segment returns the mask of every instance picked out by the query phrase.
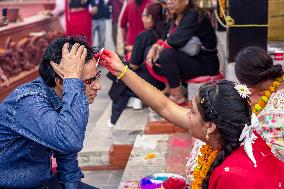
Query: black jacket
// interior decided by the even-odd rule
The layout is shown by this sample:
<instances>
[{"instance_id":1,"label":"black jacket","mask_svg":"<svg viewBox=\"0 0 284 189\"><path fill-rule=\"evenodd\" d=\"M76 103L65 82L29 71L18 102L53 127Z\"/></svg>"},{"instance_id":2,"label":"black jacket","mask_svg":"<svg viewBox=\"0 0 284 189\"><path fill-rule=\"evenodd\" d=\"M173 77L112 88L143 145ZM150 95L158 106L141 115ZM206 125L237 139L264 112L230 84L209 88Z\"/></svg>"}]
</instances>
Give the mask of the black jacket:
<instances>
[{"instance_id":1,"label":"black jacket","mask_svg":"<svg viewBox=\"0 0 284 189\"><path fill-rule=\"evenodd\" d=\"M180 22L179 26L177 26L176 30L172 33L170 35L167 39L167 43L174 48L180 48L184 46L193 36L197 36L201 41L203 46L204 46L208 49L215 49L217 45L217 37L215 33L214 29L209 18L207 14L204 14L203 20L199 21L199 12L200 10L191 8L193 9L186 10L184 13L183 17Z\"/></svg>"}]
</instances>

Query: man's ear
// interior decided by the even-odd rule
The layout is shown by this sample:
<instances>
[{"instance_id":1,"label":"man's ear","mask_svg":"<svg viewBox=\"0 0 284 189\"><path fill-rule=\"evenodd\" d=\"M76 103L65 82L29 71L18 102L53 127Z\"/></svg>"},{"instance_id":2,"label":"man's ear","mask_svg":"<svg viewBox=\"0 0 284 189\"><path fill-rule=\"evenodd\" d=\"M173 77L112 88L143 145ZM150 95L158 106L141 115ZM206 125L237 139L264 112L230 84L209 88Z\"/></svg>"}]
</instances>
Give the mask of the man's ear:
<instances>
[{"instance_id":1,"label":"man's ear","mask_svg":"<svg viewBox=\"0 0 284 189\"><path fill-rule=\"evenodd\" d=\"M206 125L206 130L207 128L206 133L208 134L212 134L217 131L217 129L216 124L212 122L208 122Z\"/></svg>"},{"instance_id":2,"label":"man's ear","mask_svg":"<svg viewBox=\"0 0 284 189\"><path fill-rule=\"evenodd\" d=\"M56 77L55 80L56 85L58 86L62 86L63 84L63 80L59 78Z\"/></svg>"}]
</instances>

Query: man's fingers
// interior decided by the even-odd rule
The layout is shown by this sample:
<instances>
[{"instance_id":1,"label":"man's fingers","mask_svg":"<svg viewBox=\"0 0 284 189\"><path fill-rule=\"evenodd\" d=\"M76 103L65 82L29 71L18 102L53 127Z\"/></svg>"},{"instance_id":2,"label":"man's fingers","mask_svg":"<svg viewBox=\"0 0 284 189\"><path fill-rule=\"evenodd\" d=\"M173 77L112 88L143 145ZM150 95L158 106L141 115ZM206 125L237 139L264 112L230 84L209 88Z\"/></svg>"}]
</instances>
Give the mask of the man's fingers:
<instances>
[{"instance_id":1,"label":"man's fingers","mask_svg":"<svg viewBox=\"0 0 284 189\"><path fill-rule=\"evenodd\" d=\"M84 47L83 52L81 56L81 59L85 60L87 55L87 49L85 48Z\"/></svg>"},{"instance_id":2,"label":"man's fingers","mask_svg":"<svg viewBox=\"0 0 284 189\"><path fill-rule=\"evenodd\" d=\"M79 43L75 43L72 47L71 52L70 50L70 54L74 54L75 55L77 51L78 47L79 49L80 44Z\"/></svg>"},{"instance_id":3,"label":"man's fingers","mask_svg":"<svg viewBox=\"0 0 284 189\"><path fill-rule=\"evenodd\" d=\"M57 64L52 61L50 63L56 73L63 79L64 77L64 71L60 68L59 64Z\"/></svg>"},{"instance_id":4,"label":"man's fingers","mask_svg":"<svg viewBox=\"0 0 284 189\"><path fill-rule=\"evenodd\" d=\"M85 48L84 45L81 45L78 49L76 53L76 56L81 58L81 56Z\"/></svg>"},{"instance_id":5,"label":"man's fingers","mask_svg":"<svg viewBox=\"0 0 284 189\"><path fill-rule=\"evenodd\" d=\"M69 44L67 43L65 43L62 49L62 56L63 58L65 54L66 56L69 52L68 47L69 49Z\"/></svg>"}]
</instances>

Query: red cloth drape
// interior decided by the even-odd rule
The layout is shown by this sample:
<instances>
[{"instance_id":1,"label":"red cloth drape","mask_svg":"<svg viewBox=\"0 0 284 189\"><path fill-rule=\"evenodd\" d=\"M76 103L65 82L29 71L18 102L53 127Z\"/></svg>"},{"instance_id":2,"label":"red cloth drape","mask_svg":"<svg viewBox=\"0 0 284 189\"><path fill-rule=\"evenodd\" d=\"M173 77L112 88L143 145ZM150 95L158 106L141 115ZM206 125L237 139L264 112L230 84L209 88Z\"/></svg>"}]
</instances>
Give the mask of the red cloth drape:
<instances>
[{"instance_id":1,"label":"red cloth drape","mask_svg":"<svg viewBox=\"0 0 284 189\"><path fill-rule=\"evenodd\" d=\"M92 44L92 29L91 31L92 23L92 19L91 15L87 9L79 11L73 12L70 11L67 0L65 1L65 5L66 25L66 36L79 35L81 35L86 36L88 41L91 46Z\"/></svg>"}]
</instances>

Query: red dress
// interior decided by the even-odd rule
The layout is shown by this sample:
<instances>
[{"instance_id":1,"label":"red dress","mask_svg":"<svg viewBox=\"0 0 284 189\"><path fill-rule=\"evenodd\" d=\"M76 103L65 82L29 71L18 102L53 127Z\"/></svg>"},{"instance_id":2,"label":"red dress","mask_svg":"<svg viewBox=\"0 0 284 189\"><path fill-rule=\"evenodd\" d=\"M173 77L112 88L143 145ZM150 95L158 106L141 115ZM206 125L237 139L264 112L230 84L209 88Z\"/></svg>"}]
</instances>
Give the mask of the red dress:
<instances>
[{"instance_id":1,"label":"red dress","mask_svg":"<svg viewBox=\"0 0 284 189\"><path fill-rule=\"evenodd\" d=\"M241 146L225 159L223 163L219 167L215 168L210 178L209 185L209 189L284 189L284 163L275 157L273 155L270 148L266 144L264 140L258 135L258 137L253 145L253 153L257 163L257 167L255 168L253 163L248 157L245 152L243 146Z\"/></svg>"},{"instance_id":2,"label":"red dress","mask_svg":"<svg viewBox=\"0 0 284 189\"><path fill-rule=\"evenodd\" d=\"M89 8L75 12L71 12L69 8L68 7L67 1L65 1L65 5L66 27L66 36L74 36L81 35L87 37L87 38L89 45L92 45L92 29L91 31L92 23L92 17L88 9Z\"/></svg>"},{"instance_id":3,"label":"red dress","mask_svg":"<svg viewBox=\"0 0 284 189\"><path fill-rule=\"evenodd\" d=\"M153 0L143 0L143 2L139 5L136 4L135 0L129 0L122 14L122 16L120 22L120 26L123 28L127 28L127 45L133 45L138 34L144 30L144 26L142 20L142 16L141 16L145 7L149 4L153 2Z\"/></svg>"}]
</instances>

